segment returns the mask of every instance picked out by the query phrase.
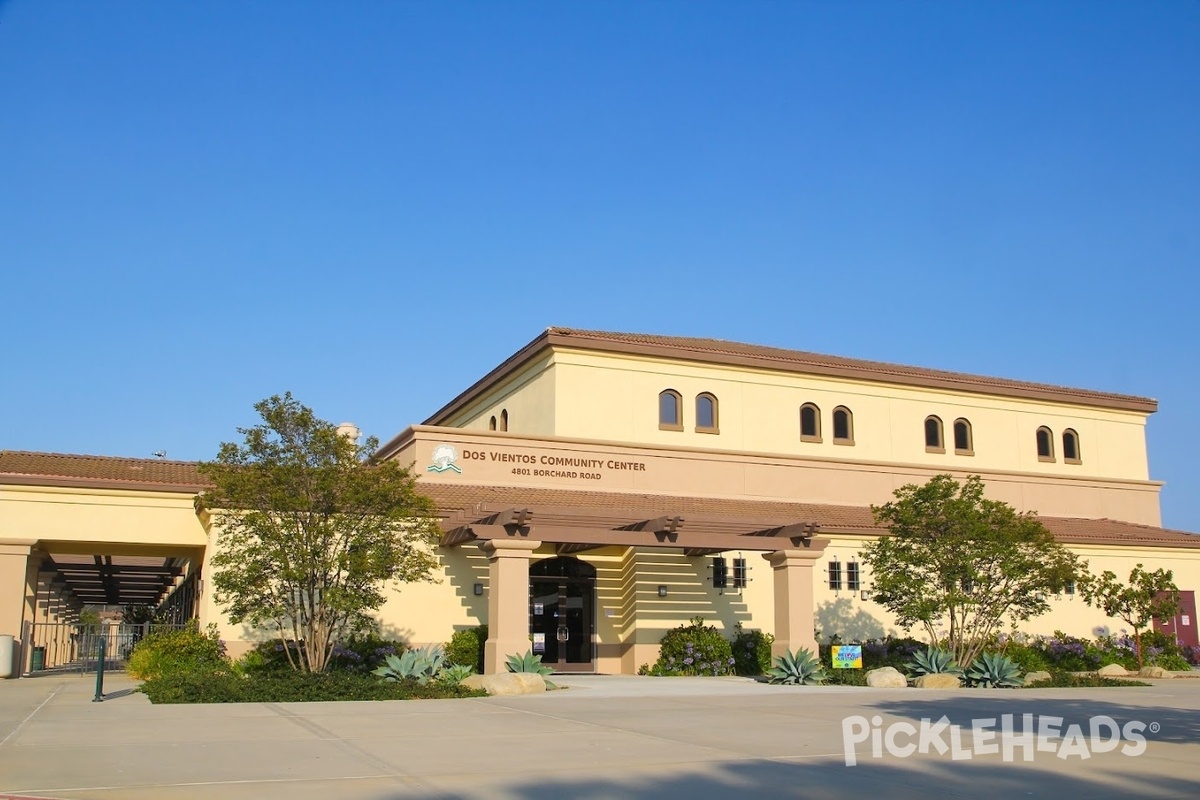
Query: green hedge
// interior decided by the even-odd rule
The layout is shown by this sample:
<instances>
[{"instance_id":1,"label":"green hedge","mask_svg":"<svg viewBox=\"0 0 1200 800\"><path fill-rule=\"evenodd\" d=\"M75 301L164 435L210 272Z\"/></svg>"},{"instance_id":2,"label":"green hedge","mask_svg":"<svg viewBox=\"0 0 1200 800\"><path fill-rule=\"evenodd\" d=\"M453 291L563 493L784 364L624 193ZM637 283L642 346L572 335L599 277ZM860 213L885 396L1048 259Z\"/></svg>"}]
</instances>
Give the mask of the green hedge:
<instances>
[{"instance_id":1,"label":"green hedge","mask_svg":"<svg viewBox=\"0 0 1200 800\"><path fill-rule=\"evenodd\" d=\"M155 704L267 702L344 701L429 699L485 696L485 692L469 689L460 685L431 682L422 686L410 681L396 682L384 681L374 676L351 672L306 673L287 671L242 675L229 671L190 670L165 674L146 680L140 689Z\"/></svg>"},{"instance_id":2,"label":"green hedge","mask_svg":"<svg viewBox=\"0 0 1200 800\"><path fill-rule=\"evenodd\" d=\"M472 667L476 672L482 674L484 667L484 646L488 638L488 626L484 624L468 629L456 630L449 641L444 646L447 661L455 665Z\"/></svg>"},{"instance_id":3,"label":"green hedge","mask_svg":"<svg viewBox=\"0 0 1200 800\"><path fill-rule=\"evenodd\" d=\"M224 647L212 625L208 634L200 633L197 624L193 622L187 628L150 633L138 642L129 657L126 667L129 676L139 679L152 679L169 674L199 670L206 671L221 670L228 666Z\"/></svg>"}]
</instances>

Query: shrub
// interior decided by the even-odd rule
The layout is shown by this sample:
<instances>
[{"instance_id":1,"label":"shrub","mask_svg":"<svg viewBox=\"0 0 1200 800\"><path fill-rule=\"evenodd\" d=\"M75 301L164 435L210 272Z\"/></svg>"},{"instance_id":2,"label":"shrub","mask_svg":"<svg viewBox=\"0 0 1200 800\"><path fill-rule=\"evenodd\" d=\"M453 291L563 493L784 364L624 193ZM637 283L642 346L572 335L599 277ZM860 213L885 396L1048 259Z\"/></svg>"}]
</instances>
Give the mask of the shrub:
<instances>
[{"instance_id":1,"label":"shrub","mask_svg":"<svg viewBox=\"0 0 1200 800\"><path fill-rule=\"evenodd\" d=\"M375 634L370 634L352 638L334 646L326 670L344 670L363 673L369 673L381 666L388 656L395 656L405 652L406 647L403 642L385 639Z\"/></svg>"},{"instance_id":2,"label":"shrub","mask_svg":"<svg viewBox=\"0 0 1200 800\"><path fill-rule=\"evenodd\" d=\"M1087 674L1077 675L1070 672L1052 669L1050 678L1024 684L1024 688L1074 688L1149 686L1152 685L1141 681L1120 679L1102 677L1094 674Z\"/></svg>"},{"instance_id":3,"label":"shrub","mask_svg":"<svg viewBox=\"0 0 1200 800\"><path fill-rule=\"evenodd\" d=\"M469 689L457 684L430 682L422 685L412 681L382 681L372 676L351 672L307 673L290 670L242 676L229 672L184 671L169 673L142 683L141 689L153 703L207 703L395 700L484 696L485 692Z\"/></svg>"},{"instance_id":4,"label":"shrub","mask_svg":"<svg viewBox=\"0 0 1200 800\"><path fill-rule=\"evenodd\" d=\"M129 657L126 668L131 677L143 680L150 679L173 673L228 670L229 663L225 656L224 645L219 639L214 626L210 626L208 633L200 633L198 624L194 622L181 629L152 632L138 642Z\"/></svg>"},{"instance_id":5,"label":"shrub","mask_svg":"<svg viewBox=\"0 0 1200 800\"><path fill-rule=\"evenodd\" d=\"M772 665L771 648L775 635L757 630L743 630L739 622L731 647L736 675L765 675Z\"/></svg>"},{"instance_id":6,"label":"shrub","mask_svg":"<svg viewBox=\"0 0 1200 800\"><path fill-rule=\"evenodd\" d=\"M488 637L488 626L484 624L471 629L457 630L453 633L449 642L444 645L447 660L452 664L472 667L476 672L483 673L484 647Z\"/></svg>"},{"instance_id":7,"label":"shrub","mask_svg":"<svg viewBox=\"0 0 1200 800\"><path fill-rule=\"evenodd\" d=\"M647 674L660 675L709 675L716 676L733 674L735 662L730 644L714 626L704 626L702 617L694 617L690 623L667 632L661 640L659 659Z\"/></svg>"},{"instance_id":8,"label":"shrub","mask_svg":"<svg viewBox=\"0 0 1200 800\"><path fill-rule=\"evenodd\" d=\"M1073 671L1091 671L1102 665L1103 656L1102 648L1087 640L1069 636L1057 630L1052 638L1038 637L1031 646L1041 653L1046 662L1046 668L1050 670ZM1114 660L1103 663L1115 663Z\"/></svg>"}]
</instances>

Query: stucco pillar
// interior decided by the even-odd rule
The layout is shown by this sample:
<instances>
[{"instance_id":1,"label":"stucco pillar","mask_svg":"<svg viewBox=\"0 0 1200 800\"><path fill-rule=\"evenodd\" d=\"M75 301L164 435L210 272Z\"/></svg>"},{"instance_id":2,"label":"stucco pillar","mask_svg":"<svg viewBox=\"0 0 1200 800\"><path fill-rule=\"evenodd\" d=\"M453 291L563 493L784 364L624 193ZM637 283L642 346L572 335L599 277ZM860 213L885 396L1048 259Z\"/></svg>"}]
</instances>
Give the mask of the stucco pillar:
<instances>
[{"instance_id":1,"label":"stucco pillar","mask_svg":"<svg viewBox=\"0 0 1200 800\"><path fill-rule=\"evenodd\" d=\"M31 591L31 573L34 588L36 588L38 559L33 557L33 542L9 541L0 543L0 634L14 635L12 676L20 676L24 662L26 627L24 623L32 620L34 596Z\"/></svg>"},{"instance_id":2,"label":"stucco pillar","mask_svg":"<svg viewBox=\"0 0 1200 800\"><path fill-rule=\"evenodd\" d=\"M489 557L488 634L484 650L484 674L504 673L506 656L513 654L522 654L531 649L529 634L529 565L533 552L542 542L523 540L496 539L483 541L479 546Z\"/></svg>"},{"instance_id":3,"label":"stucco pillar","mask_svg":"<svg viewBox=\"0 0 1200 800\"><path fill-rule=\"evenodd\" d=\"M828 539L814 539L803 540L803 547L772 552L762 555L773 567L774 595L775 639L772 648L772 658L780 656L785 652L809 648L815 656L818 651L815 637L814 592L814 567L828 544Z\"/></svg>"}]
</instances>

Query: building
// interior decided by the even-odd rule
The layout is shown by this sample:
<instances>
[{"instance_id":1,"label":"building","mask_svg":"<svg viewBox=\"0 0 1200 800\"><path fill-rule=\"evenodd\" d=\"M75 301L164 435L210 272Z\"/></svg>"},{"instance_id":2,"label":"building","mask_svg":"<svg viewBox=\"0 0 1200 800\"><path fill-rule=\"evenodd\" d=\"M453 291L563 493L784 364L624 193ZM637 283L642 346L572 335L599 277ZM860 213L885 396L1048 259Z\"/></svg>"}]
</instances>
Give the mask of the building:
<instances>
[{"instance_id":1,"label":"building","mask_svg":"<svg viewBox=\"0 0 1200 800\"><path fill-rule=\"evenodd\" d=\"M654 660L662 633L698 615L731 631L737 625L775 632L777 649L814 646L814 629L848 638L880 636L896 629L884 610L870 599L871 576L857 560L863 544L877 536L869 506L889 501L895 488L943 473L983 476L989 496L1038 513L1051 532L1099 569L1126 574L1135 563L1173 568L1186 607L1171 625L1183 640L1195 643L1194 589L1200 582L1200 536L1161 528L1158 482L1150 479L1144 425L1157 404L1146 398L970 375L712 340L550 328L420 424L409 428L381 448L382 455L411 465L442 513L441 582L401 586L379 615L384 633L418 643L446 641L454 629L489 623L487 669L502 669L503 656L532 648L560 670L631 673ZM255 634L227 624L204 588L203 575L220 533L192 503L202 484L189 463L4 452L0 460L0 632L20 632L27 623L69 619L80 600L137 590L220 627L232 650L248 646ZM1027 632L1117 630L1120 625L1066 592L1052 601L1052 612L1029 623Z\"/></svg>"}]
</instances>

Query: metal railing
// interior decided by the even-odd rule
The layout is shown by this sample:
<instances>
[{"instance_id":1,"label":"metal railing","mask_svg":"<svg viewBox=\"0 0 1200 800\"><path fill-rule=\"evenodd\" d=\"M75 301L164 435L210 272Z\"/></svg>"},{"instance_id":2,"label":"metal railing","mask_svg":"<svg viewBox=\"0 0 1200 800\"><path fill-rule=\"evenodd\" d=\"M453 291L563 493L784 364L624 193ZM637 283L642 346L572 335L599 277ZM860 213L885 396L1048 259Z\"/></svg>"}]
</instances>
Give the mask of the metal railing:
<instances>
[{"instance_id":1,"label":"metal railing","mask_svg":"<svg viewBox=\"0 0 1200 800\"><path fill-rule=\"evenodd\" d=\"M186 623L174 624L151 623L86 625L67 623L32 623L29 627L28 647L25 653L24 675L36 675L47 671L60 672L91 673L97 671L101 656L101 641L103 641L103 668L107 671L125 669L125 664L135 645L149 633L186 628Z\"/></svg>"}]
</instances>

